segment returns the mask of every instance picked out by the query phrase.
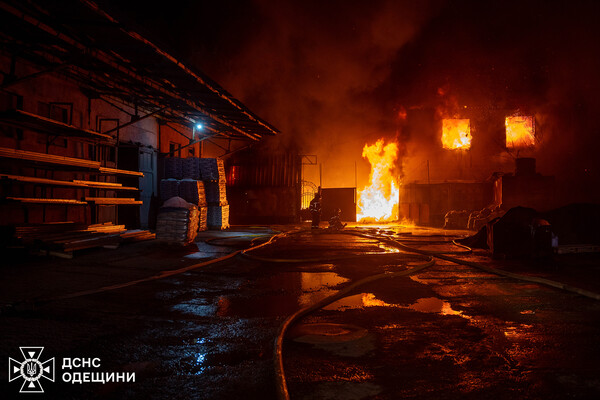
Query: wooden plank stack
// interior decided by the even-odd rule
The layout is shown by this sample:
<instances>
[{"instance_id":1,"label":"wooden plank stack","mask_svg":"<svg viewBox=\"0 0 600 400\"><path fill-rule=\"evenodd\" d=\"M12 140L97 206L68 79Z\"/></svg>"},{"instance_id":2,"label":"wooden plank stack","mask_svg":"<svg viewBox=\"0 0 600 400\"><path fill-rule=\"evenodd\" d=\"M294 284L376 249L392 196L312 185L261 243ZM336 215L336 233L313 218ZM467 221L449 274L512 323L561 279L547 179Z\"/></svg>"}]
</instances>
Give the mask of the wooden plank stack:
<instances>
[{"instance_id":1,"label":"wooden plank stack","mask_svg":"<svg viewBox=\"0 0 600 400\"><path fill-rule=\"evenodd\" d=\"M135 230L129 231L125 229L125 225L116 225L110 222L101 224L88 225L70 222L31 224L16 226L14 235L21 243L27 247L48 252L52 252L56 255L71 256L73 251L105 246L116 246L124 242L130 242L155 239L155 235L146 230Z\"/></svg>"}]
</instances>

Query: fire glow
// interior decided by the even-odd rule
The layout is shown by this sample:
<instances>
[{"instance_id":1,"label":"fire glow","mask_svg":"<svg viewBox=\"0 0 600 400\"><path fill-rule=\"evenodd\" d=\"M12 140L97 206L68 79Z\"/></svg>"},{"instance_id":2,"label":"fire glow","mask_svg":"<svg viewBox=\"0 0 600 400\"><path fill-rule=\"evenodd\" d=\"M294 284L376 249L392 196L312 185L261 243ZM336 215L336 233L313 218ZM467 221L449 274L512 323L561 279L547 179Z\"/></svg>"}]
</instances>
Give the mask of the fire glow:
<instances>
[{"instance_id":1,"label":"fire glow","mask_svg":"<svg viewBox=\"0 0 600 400\"><path fill-rule=\"evenodd\" d=\"M444 148L449 149L469 149L471 146L470 121L469 119L443 119L442 134L442 143Z\"/></svg>"},{"instance_id":2,"label":"fire glow","mask_svg":"<svg viewBox=\"0 0 600 400\"><path fill-rule=\"evenodd\" d=\"M366 144L363 150L362 157L368 159L371 165L371 169L369 179L369 185L358 191L358 198L357 205L358 209L357 218L359 222L379 222L394 221L398 219L399 186L392 173L398 154L398 147L396 143L390 143L384 146L384 139L379 139L375 144L371 145Z\"/></svg>"},{"instance_id":3,"label":"fire glow","mask_svg":"<svg viewBox=\"0 0 600 400\"><path fill-rule=\"evenodd\" d=\"M534 124L534 120L532 116L512 116L510 117L506 117L505 121L506 133L506 148L521 148L535 146Z\"/></svg>"}]
</instances>

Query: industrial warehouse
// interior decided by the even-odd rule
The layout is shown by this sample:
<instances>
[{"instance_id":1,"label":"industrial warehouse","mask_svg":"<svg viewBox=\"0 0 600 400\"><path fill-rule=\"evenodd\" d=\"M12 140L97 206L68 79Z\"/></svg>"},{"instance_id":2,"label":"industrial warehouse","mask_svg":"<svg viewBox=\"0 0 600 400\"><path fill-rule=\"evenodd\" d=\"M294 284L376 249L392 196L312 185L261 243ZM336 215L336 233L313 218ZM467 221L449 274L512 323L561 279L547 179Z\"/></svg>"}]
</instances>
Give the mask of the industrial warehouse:
<instances>
[{"instance_id":1,"label":"industrial warehouse","mask_svg":"<svg viewBox=\"0 0 600 400\"><path fill-rule=\"evenodd\" d=\"M597 164L600 48L599 5L591 1L549 4L540 0L483 4L472 0L428 2L324 2L233 0L212 3L177 0L170 4L108 0L0 1L0 326L3 362L0 389L3 398L110 399L331 399L598 398L600 344L600 171Z\"/></svg>"}]
</instances>

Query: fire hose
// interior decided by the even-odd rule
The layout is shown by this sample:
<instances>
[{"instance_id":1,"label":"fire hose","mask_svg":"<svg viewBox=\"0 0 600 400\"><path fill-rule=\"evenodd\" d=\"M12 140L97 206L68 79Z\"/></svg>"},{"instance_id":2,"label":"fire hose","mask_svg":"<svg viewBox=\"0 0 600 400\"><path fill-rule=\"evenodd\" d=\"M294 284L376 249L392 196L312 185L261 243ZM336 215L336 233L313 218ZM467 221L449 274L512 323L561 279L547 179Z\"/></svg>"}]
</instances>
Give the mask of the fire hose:
<instances>
[{"instance_id":1,"label":"fire hose","mask_svg":"<svg viewBox=\"0 0 600 400\"><path fill-rule=\"evenodd\" d=\"M459 255L472 253L472 249L455 241L435 241L451 244L464 249L460 251L437 251L425 250L405 245L399 240L378 236L374 236L348 230L335 232L378 240L393 245L408 253L416 254L429 258L426 262L407 270L396 272L378 274L367 277L350 284L336 293L325 298L312 305L302 308L286 318L279 327L274 344L274 363L277 397L282 400L290 400L283 363L283 341L287 330L296 322L305 316L326 306L344 297L356 289L366 284L377 280L409 276L435 264L434 258L437 258L478 269L494 274L510 278L544 285L582 295L593 299L600 300L600 294L547 279L508 272L477 263L464 260L451 256L447 254ZM347 256L328 257L317 259L280 259L263 257L249 254L249 252L261 247L268 245L271 241L261 245L241 251L240 255L259 261L288 263L293 262L315 262L328 261L351 257ZM410 242L427 244L427 241L417 241ZM301 233L301 229L287 234Z\"/></svg>"}]
</instances>

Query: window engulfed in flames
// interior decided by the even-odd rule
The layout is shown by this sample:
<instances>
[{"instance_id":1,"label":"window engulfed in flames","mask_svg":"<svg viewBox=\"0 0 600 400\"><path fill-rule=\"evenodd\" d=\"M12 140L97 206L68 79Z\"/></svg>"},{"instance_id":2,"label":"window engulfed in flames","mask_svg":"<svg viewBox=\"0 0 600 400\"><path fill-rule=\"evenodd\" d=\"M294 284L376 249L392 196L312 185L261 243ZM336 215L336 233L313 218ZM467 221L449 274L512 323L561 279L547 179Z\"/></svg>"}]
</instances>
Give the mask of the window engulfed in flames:
<instances>
[{"instance_id":1,"label":"window engulfed in flames","mask_svg":"<svg viewBox=\"0 0 600 400\"><path fill-rule=\"evenodd\" d=\"M357 208L358 208L357 219L360 222L377 222L396 221L398 218L399 186L392 172L398 155L398 147L396 143L390 143L384 146L384 139L379 139L375 144L371 145L366 144L361 155L371 163L371 170L369 178L369 185L358 191L358 195Z\"/></svg>"},{"instance_id":2,"label":"window engulfed in flames","mask_svg":"<svg viewBox=\"0 0 600 400\"><path fill-rule=\"evenodd\" d=\"M506 148L518 148L531 147L535 145L534 118L531 116L511 116L505 118L506 134Z\"/></svg>"},{"instance_id":3,"label":"window engulfed in flames","mask_svg":"<svg viewBox=\"0 0 600 400\"><path fill-rule=\"evenodd\" d=\"M470 120L468 119L443 119L442 134L442 143L444 148L449 149L470 149L471 145Z\"/></svg>"}]
</instances>

